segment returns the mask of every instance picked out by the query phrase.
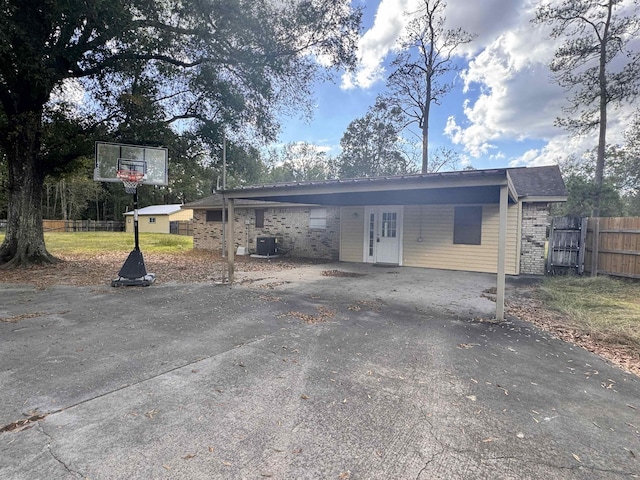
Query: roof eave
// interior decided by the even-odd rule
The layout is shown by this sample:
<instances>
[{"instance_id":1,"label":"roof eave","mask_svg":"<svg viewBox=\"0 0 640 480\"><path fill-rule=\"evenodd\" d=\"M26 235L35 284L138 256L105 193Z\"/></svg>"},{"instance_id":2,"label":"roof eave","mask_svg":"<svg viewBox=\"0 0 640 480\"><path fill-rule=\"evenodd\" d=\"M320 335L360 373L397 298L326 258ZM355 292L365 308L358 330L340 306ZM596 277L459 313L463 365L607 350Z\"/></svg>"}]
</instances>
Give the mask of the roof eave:
<instances>
[{"instance_id":1,"label":"roof eave","mask_svg":"<svg viewBox=\"0 0 640 480\"><path fill-rule=\"evenodd\" d=\"M567 196L535 196L524 196L519 198L519 201L523 202L532 203L547 203L566 202L568 198Z\"/></svg>"},{"instance_id":2,"label":"roof eave","mask_svg":"<svg viewBox=\"0 0 640 480\"><path fill-rule=\"evenodd\" d=\"M298 184L279 184L247 187L238 189L224 191L226 198L241 198L245 199L260 198L270 194L274 197L276 193L281 196L307 194L319 195L350 192L354 193L399 190L430 189L452 187L509 185L506 168L489 171L482 171L478 175L469 173L453 175L442 174L431 176L379 177L345 180L327 181L315 183L309 182Z\"/></svg>"}]
</instances>

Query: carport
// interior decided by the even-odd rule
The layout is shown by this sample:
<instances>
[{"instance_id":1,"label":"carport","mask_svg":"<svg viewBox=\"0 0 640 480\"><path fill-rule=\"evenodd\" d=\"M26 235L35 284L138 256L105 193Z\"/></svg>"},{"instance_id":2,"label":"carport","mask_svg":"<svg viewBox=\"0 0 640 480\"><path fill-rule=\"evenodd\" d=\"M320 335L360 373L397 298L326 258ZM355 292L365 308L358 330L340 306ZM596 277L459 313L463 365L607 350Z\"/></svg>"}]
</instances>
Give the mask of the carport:
<instances>
[{"instance_id":1,"label":"carport","mask_svg":"<svg viewBox=\"0 0 640 480\"><path fill-rule=\"evenodd\" d=\"M247 186L222 192L227 201L228 218L234 219L235 200L242 199L289 203L347 207L351 206L402 205L495 204L499 205L499 224L497 250L497 281L496 319L504 320L505 279L507 212L509 202L517 203L517 194L510 179L508 169L491 169L398 176L380 177ZM233 283L235 247L233 242L227 242L229 282ZM233 221L227 224L228 238L235 238Z\"/></svg>"}]
</instances>

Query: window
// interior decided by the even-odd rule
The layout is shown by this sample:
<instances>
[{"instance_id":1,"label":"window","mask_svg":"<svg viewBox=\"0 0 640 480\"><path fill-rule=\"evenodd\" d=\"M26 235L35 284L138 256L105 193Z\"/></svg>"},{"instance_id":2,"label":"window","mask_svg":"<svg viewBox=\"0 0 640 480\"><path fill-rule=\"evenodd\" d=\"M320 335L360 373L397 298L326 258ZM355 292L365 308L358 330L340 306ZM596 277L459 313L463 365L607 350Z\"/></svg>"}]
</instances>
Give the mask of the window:
<instances>
[{"instance_id":1,"label":"window","mask_svg":"<svg viewBox=\"0 0 640 480\"><path fill-rule=\"evenodd\" d=\"M222 222L222 210L209 210L207 211L206 212L206 222Z\"/></svg>"},{"instance_id":2,"label":"window","mask_svg":"<svg viewBox=\"0 0 640 480\"><path fill-rule=\"evenodd\" d=\"M156 222L156 218L154 217L149 217L149 219L148 219L150 224L155 224Z\"/></svg>"},{"instance_id":3,"label":"window","mask_svg":"<svg viewBox=\"0 0 640 480\"><path fill-rule=\"evenodd\" d=\"M374 253L375 231L375 217L374 213L370 213L369 226L369 257L373 257Z\"/></svg>"},{"instance_id":4,"label":"window","mask_svg":"<svg viewBox=\"0 0 640 480\"><path fill-rule=\"evenodd\" d=\"M397 233L397 214L394 212L382 212L382 232L381 236L385 238L395 238Z\"/></svg>"},{"instance_id":5,"label":"window","mask_svg":"<svg viewBox=\"0 0 640 480\"><path fill-rule=\"evenodd\" d=\"M264 219L265 209L255 209L255 227L258 228L264 228Z\"/></svg>"},{"instance_id":6,"label":"window","mask_svg":"<svg viewBox=\"0 0 640 480\"><path fill-rule=\"evenodd\" d=\"M310 210L310 229L326 229L326 208L314 208Z\"/></svg>"},{"instance_id":7,"label":"window","mask_svg":"<svg viewBox=\"0 0 640 480\"><path fill-rule=\"evenodd\" d=\"M454 222L454 233L453 244L481 245L482 211L482 206L473 206L471 207L455 207Z\"/></svg>"}]
</instances>

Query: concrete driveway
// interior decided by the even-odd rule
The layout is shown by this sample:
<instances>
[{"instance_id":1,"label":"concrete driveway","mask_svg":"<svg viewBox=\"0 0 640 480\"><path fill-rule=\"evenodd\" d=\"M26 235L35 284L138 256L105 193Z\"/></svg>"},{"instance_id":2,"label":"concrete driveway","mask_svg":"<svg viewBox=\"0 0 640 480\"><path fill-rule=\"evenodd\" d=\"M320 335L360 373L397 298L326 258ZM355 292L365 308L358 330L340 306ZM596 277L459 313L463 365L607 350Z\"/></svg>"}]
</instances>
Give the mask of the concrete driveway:
<instances>
[{"instance_id":1,"label":"concrete driveway","mask_svg":"<svg viewBox=\"0 0 640 480\"><path fill-rule=\"evenodd\" d=\"M582 349L555 339L518 320L497 325L489 321L494 305L482 292L496 284L492 275L339 264L302 267L277 274L245 273L235 287L208 284L156 285L148 288L58 287L43 291L16 285L0 285L0 428L0 478L5 479L151 479L416 479L637 478L640 473L640 381Z\"/></svg>"}]
</instances>

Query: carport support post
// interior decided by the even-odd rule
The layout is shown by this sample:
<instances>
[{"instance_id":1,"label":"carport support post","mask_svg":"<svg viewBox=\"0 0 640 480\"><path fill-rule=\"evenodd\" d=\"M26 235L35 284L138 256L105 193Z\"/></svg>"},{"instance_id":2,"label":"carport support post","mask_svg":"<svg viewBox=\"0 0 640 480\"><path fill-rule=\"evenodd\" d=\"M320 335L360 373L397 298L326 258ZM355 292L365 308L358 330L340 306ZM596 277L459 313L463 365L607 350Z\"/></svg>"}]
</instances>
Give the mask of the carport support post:
<instances>
[{"instance_id":1,"label":"carport support post","mask_svg":"<svg viewBox=\"0 0 640 480\"><path fill-rule=\"evenodd\" d=\"M508 199L508 185L503 185L500 189L499 216L498 260L497 265L496 314L496 320L500 321L504 320L505 292L505 276L506 254L506 231L507 221Z\"/></svg>"},{"instance_id":2,"label":"carport support post","mask_svg":"<svg viewBox=\"0 0 640 480\"><path fill-rule=\"evenodd\" d=\"M227 249L228 271L228 280L229 284L233 284L234 280L234 244L235 246L234 237L235 239L234 230L234 216L235 218L234 210L234 206L235 200L231 198L227 200L228 214L227 222L228 228Z\"/></svg>"}]
</instances>

